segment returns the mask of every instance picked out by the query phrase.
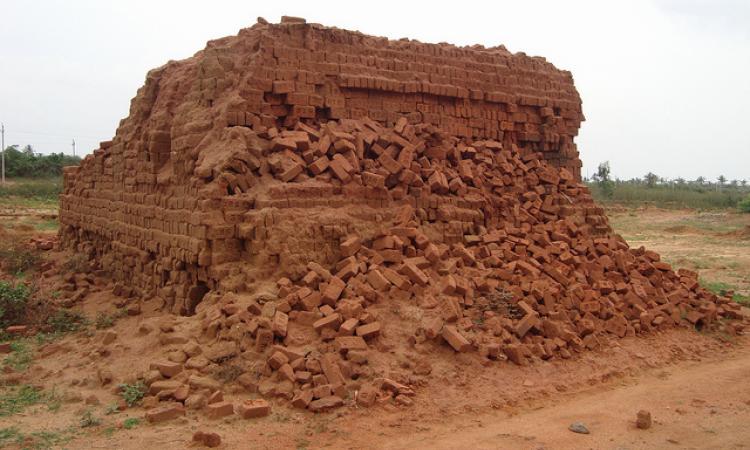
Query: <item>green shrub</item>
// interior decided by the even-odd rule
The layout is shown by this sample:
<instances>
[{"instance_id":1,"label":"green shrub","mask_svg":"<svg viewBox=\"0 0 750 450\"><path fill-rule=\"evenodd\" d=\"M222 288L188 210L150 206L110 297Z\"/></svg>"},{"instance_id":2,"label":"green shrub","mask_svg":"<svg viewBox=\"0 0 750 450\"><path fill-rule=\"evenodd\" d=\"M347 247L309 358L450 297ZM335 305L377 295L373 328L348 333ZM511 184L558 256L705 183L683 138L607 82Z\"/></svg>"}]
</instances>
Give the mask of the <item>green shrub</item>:
<instances>
[{"instance_id":1,"label":"green shrub","mask_svg":"<svg viewBox=\"0 0 750 450\"><path fill-rule=\"evenodd\" d=\"M120 384L119 386L121 395L129 407L139 404L147 392L147 388L141 380L137 382L132 384Z\"/></svg>"},{"instance_id":2,"label":"green shrub","mask_svg":"<svg viewBox=\"0 0 750 450\"><path fill-rule=\"evenodd\" d=\"M30 294L30 289L25 285L21 283L14 285L8 282L0 281L0 328L3 329L9 325L16 324L22 321Z\"/></svg>"},{"instance_id":3,"label":"green shrub","mask_svg":"<svg viewBox=\"0 0 750 450\"><path fill-rule=\"evenodd\" d=\"M750 195L749 195L743 199L738 203L738 207L741 212L746 213L750 213Z\"/></svg>"}]
</instances>

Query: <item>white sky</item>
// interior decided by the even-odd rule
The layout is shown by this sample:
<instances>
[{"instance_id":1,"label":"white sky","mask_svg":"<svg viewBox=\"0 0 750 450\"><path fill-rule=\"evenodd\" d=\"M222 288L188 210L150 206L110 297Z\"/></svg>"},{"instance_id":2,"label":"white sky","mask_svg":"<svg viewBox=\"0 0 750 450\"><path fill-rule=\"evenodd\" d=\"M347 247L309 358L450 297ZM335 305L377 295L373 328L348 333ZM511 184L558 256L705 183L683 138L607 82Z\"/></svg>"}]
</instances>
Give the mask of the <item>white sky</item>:
<instances>
[{"instance_id":1,"label":"white sky","mask_svg":"<svg viewBox=\"0 0 750 450\"><path fill-rule=\"evenodd\" d=\"M6 126L6 144L32 145L39 152L71 152L71 139L76 138L79 153L89 153L101 141L111 138L120 119L127 115L130 101L144 81L146 72L170 60L188 57L204 47L207 40L236 34L240 28L251 26L259 15L277 23L282 14L301 16L312 22L393 38L407 37L423 41L462 44L505 45L509 50L544 56L558 67L572 71L587 119L577 140L584 166L583 174L593 173L599 162L610 160L614 176L628 179L652 171L664 177L706 178L750 179L750 0L502 1L387 1L367 2L307 0L265 1L168 1L2 0L0 7L0 119Z\"/></svg>"}]
</instances>

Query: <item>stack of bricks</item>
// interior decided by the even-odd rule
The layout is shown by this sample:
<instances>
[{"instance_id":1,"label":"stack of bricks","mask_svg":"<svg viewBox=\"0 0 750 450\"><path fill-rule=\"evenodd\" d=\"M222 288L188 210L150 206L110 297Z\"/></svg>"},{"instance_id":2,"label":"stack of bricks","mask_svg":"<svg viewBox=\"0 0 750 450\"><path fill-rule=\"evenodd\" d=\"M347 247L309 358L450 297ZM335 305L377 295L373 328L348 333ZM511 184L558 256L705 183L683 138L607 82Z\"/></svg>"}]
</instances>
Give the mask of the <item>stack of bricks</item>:
<instances>
[{"instance_id":1,"label":"stack of bricks","mask_svg":"<svg viewBox=\"0 0 750 450\"><path fill-rule=\"evenodd\" d=\"M579 177L580 164L573 141L583 116L571 76L542 60L503 50L391 41L287 18L275 26L263 21L234 37L213 41L194 57L151 71L112 141L104 143L77 168L66 168L61 203L61 244L84 253L116 281L115 294L144 300L159 299L170 312L194 317L201 322L200 342L213 342L199 362L186 362L181 378L203 377L207 362L218 364L239 356L263 362L237 379L244 388L289 399L294 406L320 411L341 405L354 388L360 405L388 398L409 406L414 390L396 381L373 376L366 357L390 326L378 313L389 301L417 305L423 311L409 338L412 344L438 345L522 364L534 358L568 358L575 352L595 348L611 337L623 337L674 326L709 326L721 317L740 318L738 306L701 288L693 271L674 271L653 252L630 248L611 228ZM159 398L185 402L182 390Z\"/></svg>"},{"instance_id":2,"label":"stack of bricks","mask_svg":"<svg viewBox=\"0 0 750 450\"><path fill-rule=\"evenodd\" d=\"M241 81L240 95L244 101L231 110L228 119L230 124L252 124L258 111L290 125L301 119L357 119L368 117L383 124L392 124L403 115L411 121L434 124L454 136L492 139L542 153L547 160L579 176L580 164L573 140L583 119L580 100L569 72L559 70L542 58L510 53L502 47L489 49L478 46L459 48L454 46L426 44L405 40L394 41L292 20L265 28L254 61L258 63Z\"/></svg>"},{"instance_id":3,"label":"stack of bricks","mask_svg":"<svg viewBox=\"0 0 750 450\"><path fill-rule=\"evenodd\" d=\"M261 252L267 256L257 262L294 259L288 270L303 267L305 258L274 247L276 225L290 216L276 208L315 204L338 208L360 195L351 186L288 188L261 181L268 166L281 181L328 172L333 180L350 186L342 147L337 158L320 159L322 147L290 157L305 141L289 144L302 134L316 135L307 126L332 120L362 119L370 130L357 137L387 152L382 160L390 163L391 143L373 134L378 127L392 127L400 122L433 124L456 139L478 142L488 138L523 155L534 154L578 177L580 165L573 142L582 118L580 101L569 72L559 71L542 59L510 54L506 49L425 44L407 40L391 41L287 18L279 24L259 23L234 37L213 41L193 58L172 62L149 73L112 141L104 142L79 167L65 171L65 190L60 200L63 241L96 259L121 282L123 296L160 297L177 313L188 314L201 295L228 275L223 263L244 260ZM367 199L367 204L386 211L364 213L358 218L321 217L321 222L304 224L304 235L331 244L342 235L363 228L377 216L385 219L392 203L415 201L406 197L423 188L415 186L384 197L382 190ZM438 208L441 214L456 216L443 226L447 239L461 240L463 224L482 221L474 201L457 198ZM314 255L330 260L336 257L332 245L314 245ZM328 145L349 145L357 156L363 151L362 142L342 139ZM365 192L380 180L368 173L364 179ZM429 148L425 155L439 157L443 149ZM444 184L447 180L437 176L431 183ZM258 194L225 197L251 191ZM259 223L254 229L244 221ZM425 149L415 148L420 157Z\"/></svg>"}]
</instances>

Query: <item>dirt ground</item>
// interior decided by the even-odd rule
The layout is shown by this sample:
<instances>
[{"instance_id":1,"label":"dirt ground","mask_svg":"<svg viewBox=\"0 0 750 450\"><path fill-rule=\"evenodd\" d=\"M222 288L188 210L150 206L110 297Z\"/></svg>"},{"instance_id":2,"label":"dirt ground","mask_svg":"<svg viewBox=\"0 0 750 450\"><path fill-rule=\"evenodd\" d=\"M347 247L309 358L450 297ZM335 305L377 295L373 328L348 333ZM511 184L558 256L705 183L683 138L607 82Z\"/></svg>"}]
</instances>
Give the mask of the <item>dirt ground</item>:
<instances>
[{"instance_id":1,"label":"dirt ground","mask_svg":"<svg viewBox=\"0 0 750 450\"><path fill-rule=\"evenodd\" d=\"M42 396L0 418L0 448L138 449L151 448L172 449L197 448L190 440L194 431L215 431L223 438L221 448L316 448L575 449L750 448L750 391L746 385L750 370L750 339L682 329L610 342L604 348L580 354L569 360L554 360L521 367L510 364L484 365L479 358L442 349L446 354L421 353L419 348L391 355L399 364L393 371L409 369L414 360L431 358L432 376L418 386L414 404L404 408L385 403L365 410L351 406L323 414L312 414L274 403L270 417L248 420L235 417L211 421L199 413L153 426L146 423L142 406L117 411L118 394L112 386L101 387L96 373L103 365L120 374L145 365L159 352L151 336L142 334L142 327L158 327L165 317L154 308L146 308L140 315L119 317L109 327L62 334L45 342L27 338L28 367L22 371L9 370L5 360L3 380L39 387ZM730 213L700 213L689 211L616 209L608 212L614 226L633 246L644 245L661 253L668 262L697 270L705 282L718 289L734 289L742 296L750 295L750 216ZM7 241L55 234L54 211L15 208L0 212L0 237ZM113 295L102 285L85 298L81 311L89 318L115 311ZM0 411L8 411L10 402L20 402L16 386L0 386ZM635 428L636 412L642 409L649 410L655 423L648 431ZM575 434L567 429L574 422L583 422L591 434ZM44 258L62 265L70 256L52 251ZM105 332L117 335L111 346L100 345ZM43 295L49 280L37 280Z\"/></svg>"},{"instance_id":2,"label":"dirt ground","mask_svg":"<svg viewBox=\"0 0 750 450\"><path fill-rule=\"evenodd\" d=\"M619 233L634 247L642 245L659 253L663 259L677 267L684 267L697 271L707 287L714 289L733 289L742 296L750 298L750 215L726 211L714 211L700 212L688 210L667 210L655 208L633 209L615 208L607 211L612 227Z\"/></svg>"}]
</instances>

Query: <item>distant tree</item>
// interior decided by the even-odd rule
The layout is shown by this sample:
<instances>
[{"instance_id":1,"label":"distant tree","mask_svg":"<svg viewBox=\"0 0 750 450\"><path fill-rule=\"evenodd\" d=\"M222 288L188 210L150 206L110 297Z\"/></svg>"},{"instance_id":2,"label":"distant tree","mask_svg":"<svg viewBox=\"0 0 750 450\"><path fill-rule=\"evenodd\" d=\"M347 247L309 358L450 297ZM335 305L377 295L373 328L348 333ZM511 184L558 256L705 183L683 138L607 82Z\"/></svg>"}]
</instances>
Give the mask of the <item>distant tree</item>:
<instances>
[{"instance_id":1,"label":"distant tree","mask_svg":"<svg viewBox=\"0 0 750 450\"><path fill-rule=\"evenodd\" d=\"M743 187L746 187L747 185L747 181L746 179L742 179L744 180L740 180L742 181L740 182Z\"/></svg>"},{"instance_id":2,"label":"distant tree","mask_svg":"<svg viewBox=\"0 0 750 450\"><path fill-rule=\"evenodd\" d=\"M700 176L696 178L695 183L699 185L699 186L703 186L706 182L706 178L702 176Z\"/></svg>"},{"instance_id":3,"label":"distant tree","mask_svg":"<svg viewBox=\"0 0 750 450\"><path fill-rule=\"evenodd\" d=\"M592 177L599 187L603 195L607 198L612 198L614 191L614 183L611 179L610 173L611 171L609 161L604 162L599 164L596 174Z\"/></svg>"},{"instance_id":4,"label":"distant tree","mask_svg":"<svg viewBox=\"0 0 750 450\"><path fill-rule=\"evenodd\" d=\"M684 178L680 177L678 177L675 181L677 184L681 186L686 184L686 180Z\"/></svg>"},{"instance_id":5,"label":"distant tree","mask_svg":"<svg viewBox=\"0 0 750 450\"><path fill-rule=\"evenodd\" d=\"M644 177L647 187L651 188L655 187L659 180L659 176L651 172L648 172Z\"/></svg>"},{"instance_id":6,"label":"distant tree","mask_svg":"<svg viewBox=\"0 0 750 450\"><path fill-rule=\"evenodd\" d=\"M724 175L720 175L717 179L717 190L721 190L726 182L727 181L725 176Z\"/></svg>"}]
</instances>

